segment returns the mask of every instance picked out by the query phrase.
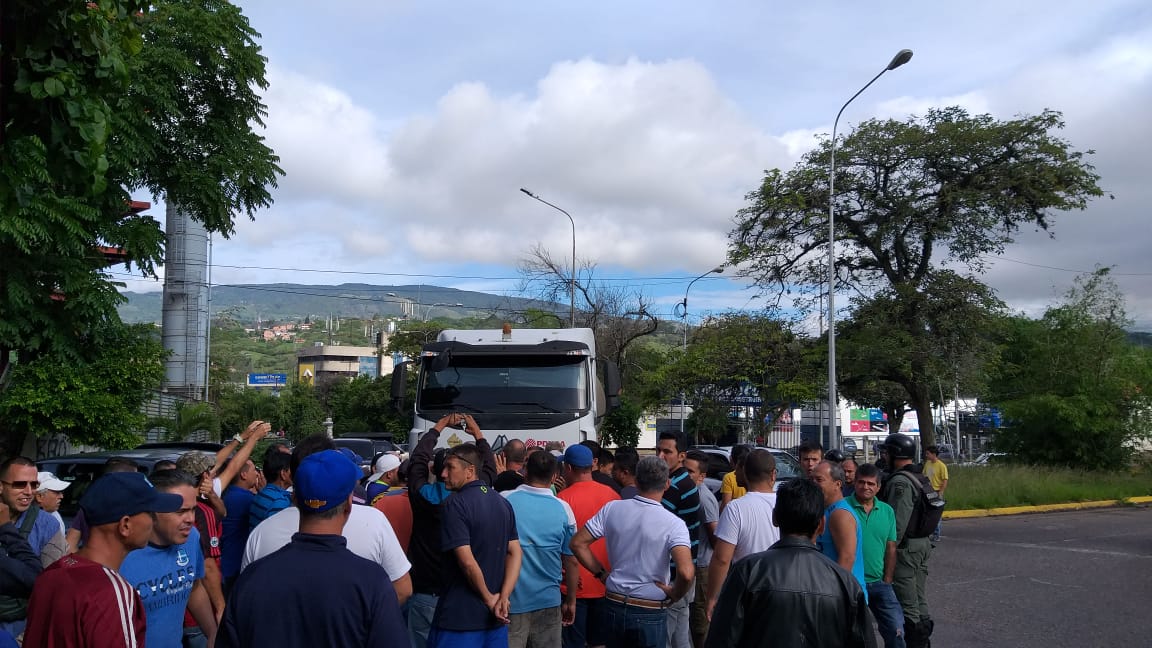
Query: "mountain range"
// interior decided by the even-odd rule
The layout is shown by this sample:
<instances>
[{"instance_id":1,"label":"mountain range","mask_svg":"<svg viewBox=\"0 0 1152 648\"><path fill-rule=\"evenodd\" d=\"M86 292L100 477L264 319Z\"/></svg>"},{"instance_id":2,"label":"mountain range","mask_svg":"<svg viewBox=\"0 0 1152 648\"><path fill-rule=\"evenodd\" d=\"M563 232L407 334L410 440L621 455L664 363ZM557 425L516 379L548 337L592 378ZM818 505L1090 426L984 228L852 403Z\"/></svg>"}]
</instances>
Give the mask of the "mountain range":
<instances>
[{"instance_id":1,"label":"mountain range","mask_svg":"<svg viewBox=\"0 0 1152 648\"><path fill-rule=\"evenodd\" d=\"M523 311L530 308L555 311L567 310L562 306L528 298L505 296L430 285L380 285L362 284L316 285L278 283L265 284L213 286L211 296L211 310L214 318L226 311L237 321L312 319L322 319L328 316L365 319L407 316L412 319L484 317L494 314ZM117 309L125 322L160 322L163 296L162 291L148 292L123 291L122 295L128 300Z\"/></svg>"}]
</instances>

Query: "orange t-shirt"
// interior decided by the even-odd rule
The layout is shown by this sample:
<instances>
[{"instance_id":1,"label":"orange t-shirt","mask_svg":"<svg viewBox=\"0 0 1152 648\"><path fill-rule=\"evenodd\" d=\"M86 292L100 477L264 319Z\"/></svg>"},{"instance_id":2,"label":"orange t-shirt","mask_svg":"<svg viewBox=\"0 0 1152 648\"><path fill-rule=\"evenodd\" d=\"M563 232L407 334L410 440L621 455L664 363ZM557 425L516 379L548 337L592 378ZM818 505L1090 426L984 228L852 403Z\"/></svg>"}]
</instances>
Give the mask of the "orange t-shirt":
<instances>
[{"instance_id":1,"label":"orange t-shirt","mask_svg":"<svg viewBox=\"0 0 1152 648\"><path fill-rule=\"evenodd\" d=\"M371 504L383 513L391 524L399 542L405 553L407 552L412 532L413 516L406 487L397 494L395 488L391 492L379 494Z\"/></svg>"},{"instance_id":2,"label":"orange t-shirt","mask_svg":"<svg viewBox=\"0 0 1152 648\"><path fill-rule=\"evenodd\" d=\"M619 495L611 488L591 480L573 484L560 491L556 496L570 505L574 515L578 532L607 502L619 500ZM581 565L579 586L576 598L603 598L606 593L605 585ZM591 551L606 570L611 568L608 559L607 548L603 538L599 538L591 544ZM566 593L566 589L562 583L562 592Z\"/></svg>"}]
</instances>

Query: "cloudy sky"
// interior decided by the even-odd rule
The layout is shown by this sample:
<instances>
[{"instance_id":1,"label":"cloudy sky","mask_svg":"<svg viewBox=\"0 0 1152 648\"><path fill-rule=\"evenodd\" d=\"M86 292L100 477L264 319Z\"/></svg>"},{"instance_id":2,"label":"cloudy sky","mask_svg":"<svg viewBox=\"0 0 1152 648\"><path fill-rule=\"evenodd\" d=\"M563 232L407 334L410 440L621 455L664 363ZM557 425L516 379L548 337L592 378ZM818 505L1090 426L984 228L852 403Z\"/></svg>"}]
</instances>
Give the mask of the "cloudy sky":
<instances>
[{"instance_id":1,"label":"cloudy sky","mask_svg":"<svg viewBox=\"0 0 1152 648\"><path fill-rule=\"evenodd\" d=\"M626 0L615 2L328 1L322 4L254 0L239 2L262 38L270 82L266 136L286 169L272 206L214 247L213 283L255 282L433 284L505 294L518 288L516 264L536 242L565 259L571 249L571 227L564 216L518 192L523 186L569 211L575 219L577 254L595 261L601 278L627 279L653 296L668 317L691 279L723 261L734 214L767 168L789 168L831 125L837 109L904 47L915 51L912 62L882 78L844 112L842 130L870 117L902 117L954 103L1003 118L1050 108L1063 111L1068 125L1062 135L1079 149L1092 149L1104 189L1116 197L1055 218L1053 234L1025 232L984 277L1012 307L1034 313L1066 290L1077 273L1110 264L1129 300L1129 312L1143 328L1152 328L1152 237L1147 223L1152 195L1146 151L1152 137L1152 5L1145 0L926 3L773 2L746 0L712 3ZM758 304L740 280L708 278L691 289L691 317ZM155 288L147 282L128 281L129 290Z\"/></svg>"}]
</instances>

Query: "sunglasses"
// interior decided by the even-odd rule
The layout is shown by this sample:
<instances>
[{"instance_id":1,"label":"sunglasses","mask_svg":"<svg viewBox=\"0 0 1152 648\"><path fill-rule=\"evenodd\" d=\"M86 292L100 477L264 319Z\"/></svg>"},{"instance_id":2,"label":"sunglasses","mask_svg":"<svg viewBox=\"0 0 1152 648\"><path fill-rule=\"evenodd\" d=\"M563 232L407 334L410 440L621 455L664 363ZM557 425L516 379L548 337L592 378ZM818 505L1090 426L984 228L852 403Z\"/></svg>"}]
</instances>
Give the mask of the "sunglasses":
<instances>
[{"instance_id":1,"label":"sunglasses","mask_svg":"<svg viewBox=\"0 0 1152 648\"><path fill-rule=\"evenodd\" d=\"M446 456L446 458L452 458L460 461L470 466L475 467L475 464L467 459L453 452L449 452Z\"/></svg>"},{"instance_id":2,"label":"sunglasses","mask_svg":"<svg viewBox=\"0 0 1152 648\"><path fill-rule=\"evenodd\" d=\"M28 488L29 486L34 490L39 489L41 482L36 480L30 481L26 480L16 481L8 481L0 480L0 483L10 486L16 489L21 490Z\"/></svg>"}]
</instances>

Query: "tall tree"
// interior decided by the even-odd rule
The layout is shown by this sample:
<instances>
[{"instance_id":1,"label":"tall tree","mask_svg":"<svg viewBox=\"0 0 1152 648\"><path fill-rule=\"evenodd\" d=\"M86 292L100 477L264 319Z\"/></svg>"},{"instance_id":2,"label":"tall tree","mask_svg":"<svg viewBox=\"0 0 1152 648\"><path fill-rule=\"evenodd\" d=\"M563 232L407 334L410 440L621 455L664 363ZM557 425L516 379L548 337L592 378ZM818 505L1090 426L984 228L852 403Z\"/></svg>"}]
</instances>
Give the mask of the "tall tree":
<instances>
[{"instance_id":1,"label":"tall tree","mask_svg":"<svg viewBox=\"0 0 1152 648\"><path fill-rule=\"evenodd\" d=\"M0 4L0 126L3 130L0 157L0 267L0 370L12 348L31 356L40 353L80 356L79 333L117 319L115 305L122 300L98 246L120 249L128 264L150 275L163 258L163 235L159 222L145 214L127 214L130 190L145 189L179 205L210 230L230 235L235 211L250 215L272 201L268 188L280 173L276 157L254 131L265 112L257 91L265 87L265 62L246 19L235 5L223 0L162 0L157 2L44 0L33 2Z\"/></svg>"},{"instance_id":2,"label":"tall tree","mask_svg":"<svg viewBox=\"0 0 1152 648\"><path fill-rule=\"evenodd\" d=\"M989 288L977 280L945 270L931 272L918 290L908 290L905 286L881 290L869 298L859 297L853 300L853 312L838 330L838 379L844 397L862 405L882 407L889 417L889 423L898 431L906 403L916 412L922 438L926 444L933 442L925 434L925 423L932 426L932 402L939 402L941 390L951 395L957 390L973 395L982 392L987 370L995 361L997 348L994 338L1004 306ZM902 394L892 389L893 385L901 387Z\"/></svg>"},{"instance_id":3,"label":"tall tree","mask_svg":"<svg viewBox=\"0 0 1152 648\"><path fill-rule=\"evenodd\" d=\"M1129 342L1124 329L1128 324L1122 294L1105 270L1079 279L1062 304L1049 308L1041 319L1012 318L1007 327L1002 368L989 388L989 401L1002 407L1006 425L997 432L995 447L1024 462L1063 465L1088 469L1114 469L1124 466L1142 442L1152 437L1152 352Z\"/></svg>"},{"instance_id":4,"label":"tall tree","mask_svg":"<svg viewBox=\"0 0 1152 648\"><path fill-rule=\"evenodd\" d=\"M1063 127L1061 115L1053 110L1001 122L988 115L973 116L953 106L906 120L867 120L837 143L835 212L837 292L849 291L867 296L889 288L916 309L925 307L926 287L932 275L946 265L982 272L988 256L1002 253L1022 226L1048 229L1054 212L1085 209L1090 198L1102 195L1094 168L1084 159L1091 151L1080 152L1053 133ZM730 236L729 260L764 291L783 297L794 293L798 305L808 308L819 302L827 281L830 141L825 140L790 171L771 170L740 212ZM899 331L918 347L931 347L931 331L918 324L924 319L913 309ZM930 410L921 376L906 371L900 382L916 389L908 395L918 412ZM930 415L921 421L921 439L929 443L935 439Z\"/></svg>"},{"instance_id":5,"label":"tall tree","mask_svg":"<svg viewBox=\"0 0 1152 648\"><path fill-rule=\"evenodd\" d=\"M649 298L641 291L596 280L594 263L577 259L578 268L574 277L571 269L555 259L542 245L536 245L519 264L523 291L535 293L543 302L560 303L568 300L570 281L574 281L576 325L593 329L596 337L598 356L620 364L630 346L639 339L656 331L660 321L651 311L652 304Z\"/></svg>"},{"instance_id":6,"label":"tall tree","mask_svg":"<svg viewBox=\"0 0 1152 648\"><path fill-rule=\"evenodd\" d=\"M162 379L164 351L152 325L125 326L117 322L105 322L79 340L82 355L63 357L53 354L43 355L15 367L11 387L0 393L0 429L3 433L5 451L19 454L26 434L41 437L59 433L67 436L72 443L111 448L133 447L138 441L147 418L141 409Z\"/></svg>"}]
</instances>

